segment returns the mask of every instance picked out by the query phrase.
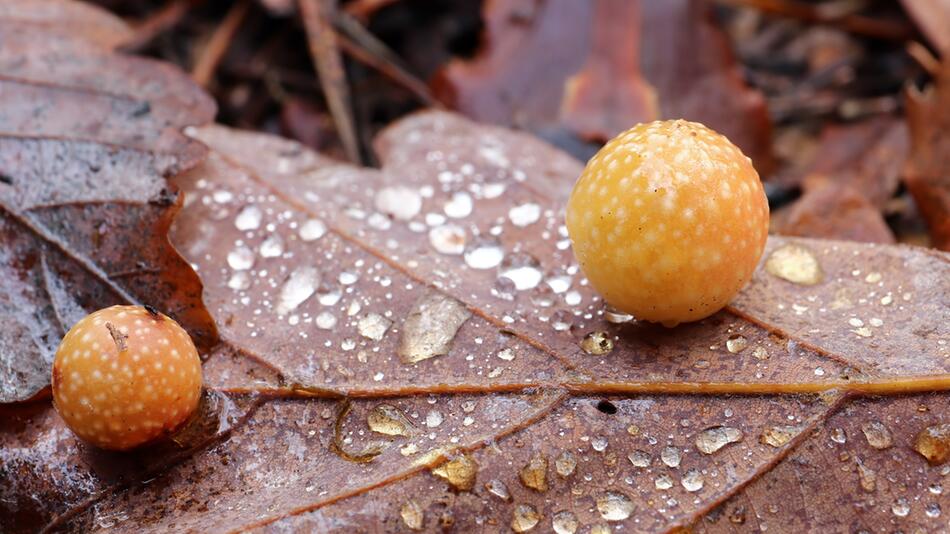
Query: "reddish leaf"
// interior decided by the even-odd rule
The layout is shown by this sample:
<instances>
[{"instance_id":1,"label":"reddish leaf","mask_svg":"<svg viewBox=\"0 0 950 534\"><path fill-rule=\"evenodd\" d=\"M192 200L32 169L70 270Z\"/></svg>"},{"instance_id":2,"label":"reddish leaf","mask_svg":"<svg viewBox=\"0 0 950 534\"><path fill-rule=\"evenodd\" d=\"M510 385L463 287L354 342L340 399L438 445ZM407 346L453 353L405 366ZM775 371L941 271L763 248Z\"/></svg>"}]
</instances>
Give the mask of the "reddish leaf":
<instances>
[{"instance_id":1,"label":"reddish leaf","mask_svg":"<svg viewBox=\"0 0 950 534\"><path fill-rule=\"evenodd\" d=\"M485 8L486 34L482 51L473 61L452 61L435 79L435 90L439 98L477 120L521 127L547 133L558 127L563 108L570 124L585 134L610 137L637 121L648 120L654 115L641 76L655 89L661 117L696 119L727 135L751 157L764 175L772 169L769 141L770 126L762 96L742 83L726 39L701 1L641 2L642 24L637 22L636 7L618 8L612 0L591 2L507 0L487 3ZM598 10L606 18L609 29L595 29ZM639 43L639 59L629 54L632 40ZM599 78L600 72L610 72L609 80ZM610 47L611 54L598 53ZM565 84L574 75L572 85Z\"/></svg>"},{"instance_id":2,"label":"reddish leaf","mask_svg":"<svg viewBox=\"0 0 950 534\"><path fill-rule=\"evenodd\" d=\"M812 175L805 183L805 194L793 204L776 214L777 224L773 225L773 231L783 235L817 237L875 243L895 243L895 237L886 224L880 211L860 192L845 183L834 182L820 175Z\"/></svg>"},{"instance_id":3,"label":"reddish leaf","mask_svg":"<svg viewBox=\"0 0 950 534\"><path fill-rule=\"evenodd\" d=\"M4 34L9 31L30 33L35 36L42 35L44 39L77 39L107 48L112 48L122 43L132 35L131 29L117 17L105 11L84 3L67 0L18 0L0 4L0 28Z\"/></svg>"},{"instance_id":4,"label":"reddish leaf","mask_svg":"<svg viewBox=\"0 0 950 534\"><path fill-rule=\"evenodd\" d=\"M905 183L913 195L920 211L928 225L934 246L943 250L950 250L950 175L947 171L950 166L950 106L950 60L945 60L933 87L924 92L909 90L907 98L907 114L911 137L911 153L905 168Z\"/></svg>"}]
</instances>

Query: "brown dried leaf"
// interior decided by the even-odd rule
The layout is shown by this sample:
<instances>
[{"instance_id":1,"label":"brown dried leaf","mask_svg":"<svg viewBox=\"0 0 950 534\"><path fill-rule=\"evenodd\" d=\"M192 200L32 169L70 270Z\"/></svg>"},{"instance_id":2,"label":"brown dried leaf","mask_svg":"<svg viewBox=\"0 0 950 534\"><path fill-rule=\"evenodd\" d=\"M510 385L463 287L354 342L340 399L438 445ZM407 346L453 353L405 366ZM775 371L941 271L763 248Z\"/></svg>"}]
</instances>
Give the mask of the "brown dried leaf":
<instances>
[{"instance_id":1,"label":"brown dried leaf","mask_svg":"<svg viewBox=\"0 0 950 534\"><path fill-rule=\"evenodd\" d=\"M164 177L195 165L203 155L203 148L169 127L189 119L181 111L167 112L165 100L146 100L158 90L140 92L138 82L150 77L150 85L167 79L172 87L184 85L180 75L163 67L148 75L149 62L117 59L112 70L106 50L87 44L110 75L81 74L64 63L72 56L51 54L46 42L33 36L34 47L19 39L29 24L18 24L18 31L0 32L0 91L4 96L4 112L0 118L0 237L3 243L0 309L7 327L0 345L0 402L24 401L42 392L49 383L49 365L61 334L85 313L114 302L147 302L177 318L192 332L205 351L215 344L215 327L200 301L200 281L165 238L180 199L166 184ZM21 13L55 19L60 2L46 4L50 11L28 9ZM114 70L139 69L123 83ZM207 98L198 93L194 99L209 107ZM213 113L213 106L199 114L199 120ZM79 16L83 9L71 8L64 12ZM49 81L50 72L61 73L58 81Z\"/></svg>"},{"instance_id":2,"label":"brown dried leaf","mask_svg":"<svg viewBox=\"0 0 950 534\"><path fill-rule=\"evenodd\" d=\"M911 89L907 95L907 117L911 139L911 152L905 168L905 182L929 228L934 246L942 250L950 250L950 175L947 171L950 166L950 83L950 59L945 58L933 86L922 92Z\"/></svg>"},{"instance_id":3,"label":"brown dried leaf","mask_svg":"<svg viewBox=\"0 0 950 534\"><path fill-rule=\"evenodd\" d=\"M762 95L743 84L725 37L712 18L706 4L692 0L653 2L620 2L601 0L593 2L511 0L486 3L485 11L486 33L482 50L473 60L451 62L434 80L435 95L467 115L481 121L521 127L547 135L561 127L561 118L584 135L609 138L636 121L650 120L656 114L648 86L653 87L661 117L697 120L723 133L739 145L765 175L771 170L770 125Z\"/></svg>"}]
</instances>

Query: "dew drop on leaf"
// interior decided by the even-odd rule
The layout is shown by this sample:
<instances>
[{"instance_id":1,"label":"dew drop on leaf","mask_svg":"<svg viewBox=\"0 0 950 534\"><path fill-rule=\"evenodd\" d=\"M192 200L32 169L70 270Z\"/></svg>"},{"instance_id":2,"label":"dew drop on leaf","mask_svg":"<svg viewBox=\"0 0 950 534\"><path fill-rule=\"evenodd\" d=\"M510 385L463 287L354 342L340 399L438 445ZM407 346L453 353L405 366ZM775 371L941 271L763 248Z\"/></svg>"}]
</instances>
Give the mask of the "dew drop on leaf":
<instances>
[{"instance_id":1,"label":"dew drop on leaf","mask_svg":"<svg viewBox=\"0 0 950 534\"><path fill-rule=\"evenodd\" d=\"M941 513L941 506L937 503L929 503L925 509L925 513L928 517L932 518L936 518L940 517Z\"/></svg>"},{"instance_id":2,"label":"dew drop on leaf","mask_svg":"<svg viewBox=\"0 0 950 534\"><path fill-rule=\"evenodd\" d=\"M616 324L621 324L629 322L634 319L633 315L620 311L608 306L605 310L605 317L607 321Z\"/></svg>"},{"instance_id":3,"label":"dew drop on leaf","mask_svg":"<svg viewBox=\"0 0 950 534\"><path fill-rule=\"evenodd\" d=\"M433 228L428 232L430 245L438 252L447 255L459 255L464 252L466 243L466 237L465 230L458 226L453 224L444 224Z\"/></svg>"},{"instance_id":4,"label":"dew drop on leaf","mask_svg":"<svg viewBox=\"0 0 950 534\"><path fill-rule=\"evenodd\" d=\"M444 479L457 490L462 491L470 491L474 486L476 479L478 469L478 465L472 457L466 454L463 454L451 460L432 470L433 474Z\"/></svg>"},{"instance_id":5,"label":"dew drop on leaf","mask_svg":"<svg viewBox=\"0 0 950 534\"><path fill-rule=\"evenodd\" d=\"M555 275L547 278L545 281L548 286L555 294L560 294L569 290L572 284L572 278L568 275Z\"/></svg>"},{"instance_id":6,"label":"dew drop on leaf","mask_svg":"<svg viewBox=\"0 0 950 534\"><path fill-rule=\"evenodd\" d=\"M271 258L278 257L284 253L284 243L281 237L277 234L272 234L260 245L260 255L265 258Z\"/></svg>"},{"instance_id":7,"label":"dew drop on leaf","mask_svg":"<svg viewBox=\"0 0 950 534\"><path fill-rule=\"evenodd\" d=\"M515 507L511 525L513 532L520 533L529 531L537 526L541 519L541 516L533 506L526 504L520 504Z\"/></svg>"},{"instance_id":8,"label":"dew drop on leaf","mask_svg":"<svg viewBox=\"0 0 950 534\"><path fill-rule=\"evenodd\" d=\"M593 355L605 355L610 353L614 347L614 343L607 332L599 331L594 331L585 335L580 344L581 348L587 353Z\"/></svg>"},{"instance_id":9,"label":"dew drop on leaf","mask_svg":"<svg viewBox=\"0 0 950 534\"><path fill-rule=\"evenodd\" d=\"M892 504L891 510L894 515L898 517L905 517L909 515L910 511L910 506L906 498L900 497Z\"/></svg>"},{"instance_id":10,"label":"dew drop on leaf","mask_svg":"<svg viewBox=\"0 0 950 534\"><path fill-rule=\"evenodd\" d=\"M520 291L534 288L541 282L543 275L538 260L526 253L514 253L507 256L500 267L499 276L503 278L508 278L513 282L516 289Z\"/></svg>"},{"instance_id":11,"label":"dew drop on leaf","mask_svg":"<svg viewBox=\"0 0 950 534\"><path fill-rule=\"evenodd\" d=\"M634 504L627 495L619 492L608 491L597 498L596 505L598 511L603 519L609 521L621 521L627 519L634 512Z\"/></svg>"},{"instance_id":12,"label":"dew drop on leaf","mask_svg":"<svg viewBox=\"0 0 950 534\"><path fill-rule=\"evenodd\" d=\"M916 437L913 447L920 454L932 465L940 465L950 460L950 423L945 423L927 427L920 431Z\"/></svg>"},{"instance_id":13,"label":"dew drop on leaf","mask_svg":"<svg viewBox=\"0 0 950 534\"><path fill-rule=\"evenodd\" d=\"M394 406L387 404L380 404L373 409L367 416L367 424L371 431L390 436L407 436L411 435L412 422L399 410Z\"/></svg>"},{"instance_id":14,"label":"dew drop on leaf","mask_svg":"<svg viewBox=\"0 0 950 534\"><path fill-rule=\"evenodd\" d=\"M878 421L872 421L862 425L862 431L866 438L869 445L874 448L881 450L886 449L892 446L893 442L891 434L888 428L882 423Z\"/></svg>"},{"instance_id":15,"label":"dew drop on leaf","mask_svg":"<svg viewBox=\"0 0 950 534\"><path fill-rule=\"evenodd\" d=\"M847 442L847 436L844 430L838 427L836 427L830 431L830 439L836 443L843 444Z\"/></svg>"},{"instance_id":16,"label":"dew drop on leaf","mask_svg":"<svg viewBox=\"0 0 950 534\"><path fill-rule=\"evenodd\" d=\"M234 290L245 290L249 288L251 284L251 279L247 271L235 271L228 280L228 287Z\"/></svg>"},{"instance_id":17,"label":"dew drop on leaf","mask_svg":"<svg viewBox=\"0 0 950 534\"><path fill-rule=\"evenodd\" d=\"M659 490L666 490L672 488L673 482L669 475L664 474L657 476L654 482L655 488Z\"/></svg>"},{"instance_id":18,"label":"dew drop on leaf","mask_svg":"<svg viewBox=\"0 0 950 534\"><path fill-rule=\"evenodd\" d=\"M509 502L511 501L511 495L505 483L498 479L493 479L485 484L485 488L488 493L504 501Z\"/></svg>"},{"instance_id":19,"label":"dew drop on leaf","mask_svg":"<svg viewBox=\"0 0 950 534\"><path fill-rule=\"evenodd\" d=\"M283 315L295 309L302 303L314 294L319 284L319 273L315 267L303 266L294 270L282 287L280 292L279 299L276 309L277 315Z\"/></svg>"},{"instance_id":20,"label":"dew drop on leaf","mask_svg":"<svg viewBox=\"0 0 950 534\"><path fill-rule=\"evenodd\" d=\"M322 237L326 234L327 228L323 221L316 219L308 219L299 227L298 234L301 240L308 242L316 240Z\"/></svg>"},{"instance_id":21,"label":"dew drop on leaf","mask_svg":"<svg viewBox=\"0 0 950 534\"><path fill-rule=\"evenodd\" d=\"M591 445L594 450L598 452L602 452L607 449L608 444L608 440L604 437L599 436L591 439Z\"/></svg>"},{"instance_id":22,"label":"dew drop on leaf","mask_svg":"<svg viewBox=\"0 0 950 534\"><path fill-rule=\"evenodd\" d=\"M774 250L767 259L765 267L770 274L796 284L805 285L814 285L820 283L823 278L823 272L817 259L811 251L799 245L791 244L786 244Z\"/></svg>"},{"instance_id":23,"label":"dew drop on leaf","mask_svg":"<svg viewBox=\"0 0 950 534\"><path fill-rule=\"evenodd\" d=\"M575 456L569 451L563 451L555 461L556 472L562 477L566 477L570 476L574 473L577 463Z\"/></svg>"},{"instance_id":24,"label":"dew drop on leaf","mask_svg":"<svg viewBox=\"0 0 950 534\"><path fill-rule=\"evenodd\" d=\"M467 265L472 268L481 270L494 268L501 264L505 256L503 247L495 239L482 239L469 246L468 250L464 253L464 259Z\"/></svg>"},{"instance_id":25,"label":"dew drop on leaf","mask_svg":"<svg viewBox=\"0 0 950 534\"><path fill-rule=\"evenodd\" d=\"M253 267L255 259L254 254L247 246L238 246L227 254L227 262L230 267L235 270L247 270Z\"/></svg>"},{"instance_id":26,"label":"dew drop on leaf","mask_svg":"<svg viewBox=\"0 0 950 534\"><path fill-rule=\"evenodd\" d=\"M649 454L641 450L635 450L628 455L628 459L633 466L640 468L648 468L651 464L651 458Z\"/></svg>"},{"instance_id":27,"label":"dew drop on leaf","mask_svg":"<svg viewBox=\"0 0 950 534\"><path fill-rule=\"evenodd\" d=\"M514 226L521 227L525 227L538 221L541 213L541 209L539 205L534 203L526 203L511 208L508 213L509 219Z\"/></svg>"},{"instance_id":28,"label":"dew drop on leaf","mask_svg":"<svg viewBox=\"0 0 950 534\"><path fill-rule=\"evenodd\" d=\"M428 292L416 301L404 322L398 352L404 363L411 364L436 356L448 354L454 337L463 323L471 317L471 313L466 307L456 300L437 292Z\"/></svg>"},{"instance_id":29,"label":"dew drop on leaf","mask_svg":"<svg viewBox=\"0 0 950 534\"><path fill-rule=\"evenodd\" d=\"M738 335L733 335L728 338L726 342L726 347L729 352L735 354L742 352L748 345L748 340L744 336Z\"/></svg>"},{"instance_id":30,"label":"dew drop on leaf","mask_svg":"<svg viewBox=\"0 0 950 534\"><path fill-rule=\"evenodd\" d=\"M385 214L390 215L399 220L407 221L413 218L421 211L422 203L422 199L418 191L404 186L396 186L381 188L375 195L374 204L377 210Z\"/></svg>"},{"instance_id":31,"label":"dew drop on leaf","mask_svg":"<svg viewBox=\"0 0 950 534\"><path fill-rule=\"evenodd\" d=\"M681 461L681 454L678 448L670 446L666 446L661 452L661 460L667 467L675 468L679 466Z\"/></svg>"},{"instance_id":32,"label":"dew drop on leaf","mask_svg":"<svg viewBox=\"0 0 950 534\"><path fill-rule=\"evenodd\" d=\"M681 483L684 489L689 492L695 492L701 490L704 485L704 478L701 472L697 469L689 469L684 475L681 481Z\"/></svg>"},{"instance_id":33,"label":"dew drop on leaf","mask_svg":"<svg viewBox=\"0 0 950 534\"><path fill-rule=\"evenodd\" d=\"M460 191L452 194L451 198L444 204L444 211L445 215L451 218L464 218L471 214L473 209L473 202L471 196L466 192Z\"/></svg>"},{"instance_id":34,"label":"dew drop on leaf","mask_svg":"<svg viewBox=\"0 0 950 534\"><path fill-rule=\"evenodd\" d=\"M877 473L859 460L857 463L857 471L859 478L859 482L863 490L869 493L875 491L876 487Z\"/></svg>"},{"instance_id":35,"label":"dew drop on leaf","mask_svg":"<svg viewBox=\"0 0 950 534\"><path fill-rule=\"evenodd\" d=\"M317 315L315 319L316 326L321 329L328 330L332 329L336 325L337 321L335 315L330 312L324 311Z\"/></svg>"},{"instance_id":36,"label":"dew drop on leaf","mask_svg":"<svg viewBox=\"0 0 950 534\"><path fill-rule=\"evenodd\" d=\"M236 217L234 222L236 229L243 231L249 231L259 229L263 215L262 211L257 205L248 205L242 209Z\"/></svg>"},{"instance_id":37,"label":"dew drop on leaf","mask_svg":"<svg viewBox=\"0 0 950 534\"><path fill-rule=\"evenodd\" d=\"M775 447L781 447L788 443L791 439L802 431L802 427L794 426L772 426L764 429L760 436L760 443Z\"/></svg>"},{"instance_id":38,"label":"dew drop on leaf","mask_svg":"<svg viewBox=\"0 0 950 534\"><path fill-rule=\"evenodd\" d=\"M548 464L547 457L539 453L532 456L528 463L521 468L520 475L521 481L526 487L539 492L544 492L548 490L547 474Z\"/></svg>"},{"instance_id":39,"label":"dew drop on leaf","mask_svg":"<svg viewBox=\"0 0 950 534\"><path fill-rule=\"evenodd\" d=\"M569 511L560 511L553 516L552 523L552 528L556 534L575 534L579 526L579 523L575 514Z\"/></svg>"},{"instance_id":40,"label":"dew drop on leaf","mask_svg":"<svg viewBox=\"0 0 950 534\"><path fill-rule=\"evenodd\" d=\"M412 530L422 530L424 522L424 511L417 501L410 499L404 503L400 510L400 514L405 525Z\"/></svg>"},{"instance_id":41,"label":"dew drop on leaf","mask_svg":"<svg viewBox=\"0 0 950 534\"><path fill-rule=\"evenodd\" d=\"M743 439L743 434L741 430L732 427L724 426L716 426L704 430L698 434L695 440L695 444L698 450L705 454L713 454L728 444L737 442Z\"/></svg>"},{"instance_id":42,"label":"dew drop on leaf","mask_svg":"<svg viewBox=\"0 0 950 534\"><path fill-rule=\"evenodd\" d=\"M428 428L435 428L441 425L444 419L443 415L440 411L432 410L427 413L425 422Z\"/></svg>"},{"instance_id":43,"label":"dew drop on leaf","mask_svg":"<svg viewBox=\"0 0 950 534\"><path fill-rule=\"evenodd\" d=\"M513 361L515 358L515 352L510 348L505 348L498 352L497 355L498 358L507 361Z\"/></svg>"},{"instance_id":44,"label":"dew drop on leaf","mask_svg":"<svg viewBox=\"0 0 950 534\"><path fill-rule=\"evenodd\" d=\"M392 324L392 321L376 313L369 313L361 318L357 324L358 332L364 337L371 340L376 341L382 340L385 334Z\"/></svg>"}]
</instances>

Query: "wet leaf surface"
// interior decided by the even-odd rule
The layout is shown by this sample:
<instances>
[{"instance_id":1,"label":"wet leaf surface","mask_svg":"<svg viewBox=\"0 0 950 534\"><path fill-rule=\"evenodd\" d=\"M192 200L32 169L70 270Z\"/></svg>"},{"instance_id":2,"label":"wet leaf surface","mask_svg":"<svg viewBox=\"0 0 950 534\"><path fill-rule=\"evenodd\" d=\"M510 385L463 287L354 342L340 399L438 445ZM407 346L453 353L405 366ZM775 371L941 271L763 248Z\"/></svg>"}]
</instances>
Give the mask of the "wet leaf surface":
<instances>
[{"instance_id":1,"label":"wet leaf surface","mask_svg":"<svg viewBox=\"0 0 950 534\"><path fill-rule=\"evenodd\" d=\"M167 241L167 232L181 199L164 178L194 165L203 157L204 149L168 126L180 126L188 119L177 104L144 100L134 77L121 86L119 78L97 78L87 70L80 79L67 69L55 83L31 75L42 67L47 76L67 59L61 58L51 64L43 46L24 50L5 46L14 40L13 33L2 32L2 55L14 61L0 61L0 91L4 96L4 110L0 117L0 233L3 244L2 276L4 289L0 309L7 326L0 349L0 402L24 401L42 392L48 384L50 363L60 335L86 313L111 303L147 302L181 321L206 351L213 345L215 328L201 302L200 281ZM150 84L159 83L164 78L183 86L182 76L161 66ZM145 80L150 62L116 62L138 68L137 80ZM56 13L31 8L17 15L55 18ZM195 119L200 121L209 116L214 106L203 96L197 99L206 107ZM97 49L103 60L109 56L107 49Z\"/></svg>"},{"instance_id":2,"label":"wet leaf surface","mask_svg":"<svg viewBox=\"0 0 950 534\"><path fill-rule=\"evenodd\" d=\"M127 455L104 454L77 442L46 401L0 406L0 516L13 518L10 530L121 531L439 531L664 531L682 527L713 531L873 529L938 531L946 526L946 447L950 272L947 254L910 247L773 237L754 279L729 307L704 321L669 329L642 323L606 307L577 270L563 224L562 207L581 164L535 138L439 112L417 113L389 127L375 141L382 169L365 169L333 161L280 138L213 126L177 128L205 123L211 113L204 96L173 72L146 61L115 58L118 75L92 78L64 67L68 88L41 77L39 68L16 71L37 83L0 79L4 92L31 104L0 113L0 143L11 142L5 161L38 165L29 178L59 177L45 188L0 184L11 227L5 265L25 269L13 260L42 249L28 283L10 284L10 311L36 299L21 287L46 289L45 321L7 330L2 341L18 345L38 331L55 344L54 328L109 293L109 282L62 250L87 250L94 227L70 210L99 213L86 205L102 187L131 210L171 173L185 200L170 237L201 277L204 301L223 338L204 363L206 391L201 413L174 439ZM107 52L91 45L88 49L62 47L42 61L86 55L110 62ZM27 224L61 231L59 249L40 241ZM110 157L91 182L87 161L108 148ZM106 219L119 229L148 218L131 211L125 219ZM144 247L105 243L102 250L140 253ZM68 115L73 97L86 109L115 112ZM134 113L136 100L149 102L148 113ZM30 121L21 109L34 110L42 120ZM24 69L8 58L3 69Z\"/></svg>"}]
</instances>

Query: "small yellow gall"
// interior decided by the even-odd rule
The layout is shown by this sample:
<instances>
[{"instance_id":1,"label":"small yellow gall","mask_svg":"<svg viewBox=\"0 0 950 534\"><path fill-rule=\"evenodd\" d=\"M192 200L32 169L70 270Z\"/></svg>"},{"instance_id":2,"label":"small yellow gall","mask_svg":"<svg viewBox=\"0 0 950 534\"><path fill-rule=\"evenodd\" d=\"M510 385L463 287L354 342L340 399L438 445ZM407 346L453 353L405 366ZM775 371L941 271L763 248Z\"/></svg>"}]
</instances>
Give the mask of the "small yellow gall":
<instances>
[{"instance_id":1,"label":"small yellow gall","mask_svg":"<svg viewBox=\"0 0 950 534\"><path fill-rule=\"evenodd\" d=\"M575 254L586 277L610 305L641 320L658 322L668 326L704 318L724 307L749 280L764 250L768 230L769 210L762 184L750 160L730 140L701 124L680 120L639 124L608 142L588 163L574 187L566 209L567 226Z\"/></svg>"},{"instance_id":2,"label":"small yellow gall","mask_svg":"<svg viewBox=\"0 0 950 534\"><path fill-rule=\"evenodd\" d=\"M198 406L202 385L201 363L196 349L189 335L174 320L149 308L137 306L113 306L90 314L75 324L64 337L56 353L52 369L52 389L55 407L68 426L82 439L100 448L115 450L127 450L172 432L188 419Z\"/></svg>"}]
</instances>

